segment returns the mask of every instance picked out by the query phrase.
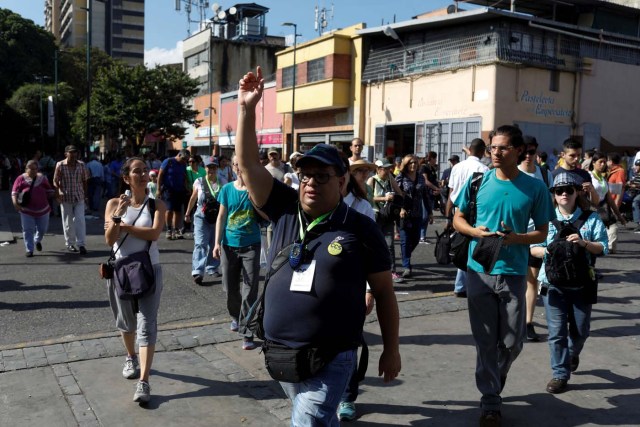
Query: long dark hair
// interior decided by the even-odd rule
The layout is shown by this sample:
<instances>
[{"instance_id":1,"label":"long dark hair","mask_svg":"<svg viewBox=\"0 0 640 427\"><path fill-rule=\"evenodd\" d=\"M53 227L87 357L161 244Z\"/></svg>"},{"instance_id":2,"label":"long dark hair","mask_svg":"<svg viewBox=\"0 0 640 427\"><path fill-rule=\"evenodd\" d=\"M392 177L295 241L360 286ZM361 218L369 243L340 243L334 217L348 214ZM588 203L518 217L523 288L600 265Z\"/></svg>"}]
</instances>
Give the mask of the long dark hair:
<instances>
[{"instance_id":1,"label":"long dark hair","mask_svg":"<svg viewBox=\"0 0 640 427\"><path fill-rule=\"evenodd\" d=\"M129 157L123 164L120 171L119 184L119 191L122 195L126 190L130 190L130 185L125 182L124 179L125 176L128 176L131 170L131 164L137 160L142 162L146 164L142 158L138 157Z\"/></svg>"}]
</instances>

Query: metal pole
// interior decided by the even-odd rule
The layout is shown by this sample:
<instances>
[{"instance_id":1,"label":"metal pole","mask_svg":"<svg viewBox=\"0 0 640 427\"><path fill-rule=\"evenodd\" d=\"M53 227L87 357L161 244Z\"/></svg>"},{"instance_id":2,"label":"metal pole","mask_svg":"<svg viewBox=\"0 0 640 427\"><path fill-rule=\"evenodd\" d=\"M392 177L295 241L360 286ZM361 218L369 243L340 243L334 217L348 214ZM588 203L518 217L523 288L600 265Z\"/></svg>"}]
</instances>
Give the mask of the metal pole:
<instances>
[{"instance_id":1,"label":"metal pole","mask_svg":"<svg viewBox=\"0 0 640 427\"><path fill-rule=\"evenodd\" d=\"M296 76L297 72L296 67L296 56L297 28L297 24L293 24L294 30L294 35L293 58L293 75L292 98L291 125L291 136L290 143L287 148L287 155L289 155L293 152L294 142L294 135L295 105L295 100Z\"/></svg>"},{"instance_id":2,"label":"metal pole","mask_svg":"<svg viewBox=\"0 0 640 427\"><path fill-rule=\"evenodd\" d=\"M44 123L43 116L42 95L42 84L44 77L45 76L40 76L39 79L39 95L40 117L40 127L41 145L41 149L44 150L45 143L44 140Z\"/></svg>"},{"instance_id":3,"label":"metal pole","mask_svg":"<svg viewBox=\"0 0 640 427\"><path fill-rule=\"evenodd\" d=\"M59 132L58 101L58 68L59 52L57 48L54 52L54 113L54 117L55 123L54 127L55 141L55 147L56 151L60 151L59 142ZM50 155L54 153L48 153Z\"/></svg>"},{"instance_id":4,"label":"metal pole","mask_svg":"<svg viewBox=\"0 0 640 427\"><path fill-rule=\"evenodd\" d=\"M91 57L92 35L92 0L87 0L87 38L86 51L87 73L87 87L86 100L87 104L86 111L86 141L87 147L84 149L88 150L91 143L91 131L90 127L91 123L91 108L90 104L91 100Z\"/></svg>"},{"instance_id":5,"label":"metal pole","mask_svg":"<svg viewBox=\"0 0 640 427\"><path fill-rule=\"evenodd\" d=\"M213 29L213 25L210 25L209 51L208 52L208 79L209 101L209 145L208 156L215 155L212 151L213 141L212 131L213 111L212 104L213 84L212 61L212 47Z\"/></svg>"}]
</instances>

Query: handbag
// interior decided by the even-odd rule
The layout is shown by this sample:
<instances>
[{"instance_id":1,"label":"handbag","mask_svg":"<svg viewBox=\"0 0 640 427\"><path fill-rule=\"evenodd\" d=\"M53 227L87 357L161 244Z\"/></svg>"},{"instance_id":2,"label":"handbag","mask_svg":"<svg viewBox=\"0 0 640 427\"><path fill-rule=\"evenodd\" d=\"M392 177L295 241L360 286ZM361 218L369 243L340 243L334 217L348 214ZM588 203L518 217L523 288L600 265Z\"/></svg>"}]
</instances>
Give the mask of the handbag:
<instances>
[{"instance_id":1,"label":"handbag","mask_svg":"<svg viewBox=\"0 0 640 427\"><path fill-rule=\"evenodd\" d=\"M451 238L450 229L446 228L440 235L436 230L436 242L434 250L434 255L437 262L442 265L446 265L452 262L451 253L450 255L451 249L452 240Z\"/></svg>"},{"instance_id":2,"label":"handbag","mask_svg":"<svg viewBox=\"0 0 640 427\"><path fill-rule=\"evenodd\" d=\"M282 344L272 341L266 340L263 345L262 349L265 356L265 366L270 375L274 380L283 382L298 383L312 377L335 358L337 354L347 349L342 350L338 348L319 348L306 346L298 349L294 349Z\"/></svg>"},{"instance_id":3,"label":"handbag","mask_svg":"<svg viewBox=\"0 0 640 427\"><path fill-rule=\"evenodd\" d=\"M472 238L456 231L451 238L451 250L450 255L454 265L460 270L467 271L468 258L469 254L469 248ZM476 200L478 191L483 179L484 173L482 172L475 172L471 178L470 195L470 213L468 223L474 227L477 214Z\"/></svg>"},{"instance_id":4,"label":"handbag","mask_svg":"<svg viewBox=\"0 0 640 427\"><path fill-rule=\"evenodd\" d=\"M25 207L30 203L31 197L31 192L34 186L37 177L33 179L32 178L32 182L29 188L30 189L25 189L23 190L19 193L18 194L16 198L17 204L21 206L21 207Z\"/></svg>"}]
</instances>

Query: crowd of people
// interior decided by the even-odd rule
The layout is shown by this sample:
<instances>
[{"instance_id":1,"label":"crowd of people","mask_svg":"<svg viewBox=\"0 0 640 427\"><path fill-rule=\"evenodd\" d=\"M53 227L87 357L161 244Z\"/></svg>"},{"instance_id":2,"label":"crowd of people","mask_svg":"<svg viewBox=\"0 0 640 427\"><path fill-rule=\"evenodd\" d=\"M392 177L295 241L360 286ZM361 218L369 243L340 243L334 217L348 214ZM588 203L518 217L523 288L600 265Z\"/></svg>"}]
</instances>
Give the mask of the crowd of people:
<instances>
[{"instance_id":1,"label":"crowd of people","mask_svg":"<svg viewBox=\"0 0 640 427\"><path fill-rule=\"evenodd\" d=\"M87 254L85 213L100 213L105 198L104 234L115 262L145 250L153 267L153 290L130 299L123 298L119 274L107 279L107 295L127 353L122 373L126 379L138 379L133 400L145 404L151 397L149 378L157 334L157 318L163 284L158 242L164 231L166 240L182 239L189 226L193 227L192 281L197 285L205 285L205 277L221 278L226 295L231 330L240 333L243 350L255 350L257 336L262 342L267 369L293 403L291 425L331 425L355 419L358 382L363 376L357 358L359 347L366 353L362 330L365 316L376 308L384 344L378 370L386 382L395 379L401 368L398 309L392 284L412 279L415 247L427 241L427 230L437 211L444 215L447 230L469 236L466 268L458 268L453 288L456 297L467 298L471 331L477 350L475 382L481 394L480 426L501 426L501 395L511 366L527 341L540 341L532 320L540 294L545 307L552 377L545 389L550 393L564 393L587 339L598 274L595 268L597 257L617 252L618 223L625 226L629 210L640 234L640 153L630 158L588 149L583 155L581 141L571 137L551 156L539 151L538 141L510 125L501 126L490 134L487 142L477 137L461 153L448 157L449 167L439 172L437 152L430 152L422 159L413 154L370 162L362 156L364 141L354 137L347 156L332 146L320 143L305 153L293 152L286 163L277 149L260 154L255 134L255 108L264 91L260 68L240 80L238 131L234 156L192 156L187 149L161 160L152 152L143 157L119 155L103 163L93 156L83 163L75 146L66 146L64 158L58 161L39 152L24 164L24 173L10 175L12 203L20 215L27 258L43 250L43 237L59 205L67 252ZM589 276L559 278L555 266L561 259L555 247L568 243L575 263L584 261ZM268 271L263 293L258 293L261 264ZM396 262L396 240L400 248L400 260ZM481 176L477 189L471 182Z\"/></svg>"}]
</instances>

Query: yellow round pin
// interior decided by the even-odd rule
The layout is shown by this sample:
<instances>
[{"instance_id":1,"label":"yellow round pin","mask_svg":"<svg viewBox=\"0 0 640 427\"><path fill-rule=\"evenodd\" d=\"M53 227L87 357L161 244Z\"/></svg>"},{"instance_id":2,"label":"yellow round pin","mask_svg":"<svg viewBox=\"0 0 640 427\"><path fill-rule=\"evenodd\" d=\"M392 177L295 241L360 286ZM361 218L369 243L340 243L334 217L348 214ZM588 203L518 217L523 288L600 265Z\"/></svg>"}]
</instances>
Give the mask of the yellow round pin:
<instances>
[{"instance_id":1,"label":"yellow round pin","mask_svg":"<svg viewBox=\"0 0 640 427\"><path fill-rule=\"evenodd\" d=\"M336 242L332 242L328 247L328 252L332 255L339 255L342 251L342 247L340 243Z\"/></svg>"}]
</instances>

